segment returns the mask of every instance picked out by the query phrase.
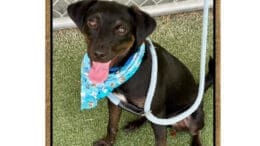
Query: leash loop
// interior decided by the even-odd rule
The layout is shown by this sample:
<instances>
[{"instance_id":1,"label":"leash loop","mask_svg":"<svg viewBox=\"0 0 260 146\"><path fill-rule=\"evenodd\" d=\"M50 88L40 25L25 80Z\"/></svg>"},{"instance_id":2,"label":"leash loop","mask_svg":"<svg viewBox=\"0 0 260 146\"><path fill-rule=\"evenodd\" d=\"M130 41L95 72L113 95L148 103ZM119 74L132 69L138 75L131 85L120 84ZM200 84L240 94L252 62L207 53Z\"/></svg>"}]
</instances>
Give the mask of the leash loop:
<instances>
[{"instance_id":1,"label":"leash loop","mask_svg":"<svg viewBox=\"0 0 260 146\"><path fill-rule=\"evenodd\" d=\"M147 40L150 43L151 47L150 49L152 57L152 65L151 78L149 87L146 100L145 101L144 109L144 113L135 113L139 115L144 115L148 120L155 124L162 125L171 125L176 123L184 119L192 114L199 106L202 100L204 91L205 77L206 56L207 41L208 27L208 18L209 4L209 0L204 0L203 17L203 27L202 34L201 47L200 68L200 79L198 93L197 97L195 101L191 107L190 107L185 111L173 117L167 119L159 118L153 115L151 108L152 101L154 94L156 86L157 81L158 63L155 48L152 42L148 37ZM127 110L127 108L126 107L122 107L121 101L115 96L112 95L114 94L109 94L111 95L108 95L109 100L115 104Z\"/></svg>"},{"instance_id":2,"label":"leash loop","mask_svg":"<svg viewBox=\"0 0 260 146\"><path fill-rule=\"evenodd\" d=\"M151 87L153 84L154 79L151 79L150 85L145 103L144 110L146 118L153 123L160 125L171 125L176 123L184 119L192 114L199 106L202 100L204 91L205 77L206 56L207 41L208 27L208 18L209 4L209 0L204 0L203 17L203 28L202 32L201 49L200 69L200 79L198 93L197 97L195 101L191 107L190 107L185 111L173 117L166 119L159 118L153 115L151 111L150 112L153 95L149 94L150 93L155 91L151 91L156 87ZM154 64L152 68L155 68L155 65L157 65L157 57L156 60L153 56L152 62ZM152 44L152 47L151 52L155 52L154 46ZM150 73L153 75L154 72Z\"/></svg>"}]
</instances>

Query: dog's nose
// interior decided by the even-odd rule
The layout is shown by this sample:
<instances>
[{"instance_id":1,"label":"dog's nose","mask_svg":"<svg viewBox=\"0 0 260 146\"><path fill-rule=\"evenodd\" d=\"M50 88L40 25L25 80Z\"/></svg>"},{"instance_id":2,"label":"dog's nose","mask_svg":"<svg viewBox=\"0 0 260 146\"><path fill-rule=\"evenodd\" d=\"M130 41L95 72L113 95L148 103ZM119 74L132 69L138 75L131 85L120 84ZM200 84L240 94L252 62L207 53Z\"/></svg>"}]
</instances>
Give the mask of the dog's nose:
<instances>
[{"instance_id":1,"label":"dog's nose","mask_svg":"<svg viewBox=\"0 0 260 146\"><path fill-rule=\"evenodd\" d=\"M102 58L106 57L105 56L105 53L100 51L95 51L94 53L95 57Z\"/></svg>"}]
</instances>

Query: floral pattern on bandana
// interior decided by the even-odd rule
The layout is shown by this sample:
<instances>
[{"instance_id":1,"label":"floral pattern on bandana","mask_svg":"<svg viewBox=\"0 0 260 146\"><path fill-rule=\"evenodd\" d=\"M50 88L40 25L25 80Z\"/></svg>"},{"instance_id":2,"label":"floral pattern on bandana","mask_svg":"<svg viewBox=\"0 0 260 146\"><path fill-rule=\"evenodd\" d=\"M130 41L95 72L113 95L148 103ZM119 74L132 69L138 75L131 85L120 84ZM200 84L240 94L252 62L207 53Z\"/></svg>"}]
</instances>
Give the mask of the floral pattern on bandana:
<instances>
[{"instance_id":1,"label":"floral pattern on bandana","mask_svg":"<svg viewBox=\"0 0 260 146\"><path fill-rule=\"evenodd\" d=\"M137 52L132 55L125 64L125 65L121 67L115 72L109 74L107 79L102 83L93 84L89 78L88 75L89 70L90 72L90 60L87 54L85 54L81 65L81 110L93 108L97 106L99 100L104 99L108 94L112 93L113 90L125 82L133 76L136 72L140 66L143 57L145 52L145 44L143 43L140 47Z\"/></svg>"}]
</instances>

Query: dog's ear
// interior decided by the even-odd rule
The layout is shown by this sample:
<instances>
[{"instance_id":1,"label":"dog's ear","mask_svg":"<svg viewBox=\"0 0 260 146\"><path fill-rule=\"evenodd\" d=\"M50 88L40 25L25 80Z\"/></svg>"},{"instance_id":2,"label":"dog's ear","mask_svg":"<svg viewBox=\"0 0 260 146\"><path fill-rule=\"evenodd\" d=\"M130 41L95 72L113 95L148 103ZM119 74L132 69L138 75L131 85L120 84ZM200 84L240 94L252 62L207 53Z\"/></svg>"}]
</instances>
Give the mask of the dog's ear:
<instances>
[{"instance_id":1,"label":"dog's ear","mask_svg":"<svg viewBox=\"0 0 260 146\"><path fill-rule=\"evenodd\" d=\"M130 12L133 17L135 25L135 36L137 41L137 45L140 45L145 39L148 36L155 30L156 26L156 21L150 16L146 13L142 11L137 7L135 6L131 6L130 8Z\"/></svg>"},{"instance_id":2,"label":"dog's ear","mask_svg":"<svg viewBox=\"0 0 260 146\"><path fill-rule=\"evenodd\" d=\"M83 0L85 1L80 1L69 5L67 9L68 14L73 21L74 21L78 28L82 31L84 30L84 24L86 15L88 10L91 6L97 2L97 0Z\"/></svg>"}]
</instances>

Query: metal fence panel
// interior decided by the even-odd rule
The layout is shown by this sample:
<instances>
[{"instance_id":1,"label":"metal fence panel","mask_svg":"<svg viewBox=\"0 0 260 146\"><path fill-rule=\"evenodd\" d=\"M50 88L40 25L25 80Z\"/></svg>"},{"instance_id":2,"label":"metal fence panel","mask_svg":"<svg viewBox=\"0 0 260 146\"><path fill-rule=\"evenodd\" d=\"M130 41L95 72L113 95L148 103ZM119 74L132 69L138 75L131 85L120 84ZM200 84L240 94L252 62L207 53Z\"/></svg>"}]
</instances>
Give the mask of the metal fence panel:
<instances>
[{"instance_id":1,"label":"metal fence panel","mask_svg":"<svg viewBox=\"0 0 260 146\"><path fill-rule=\"evenodd\" d=\"M128 5L136 5L146 12L153 16L157 16L171 14L175 13L191 11L198 10L203 8L203 0L105 0L108 1L116 1L123 4ZM75 25L69 18L66 10L68 5L75 2L81 0L53 0L53 26L54 30L60 29L67 28L75 27ZM211 0L210 2L210 6L211 8L213 4L213 0Z\"/></svg>"}]
</instances>

